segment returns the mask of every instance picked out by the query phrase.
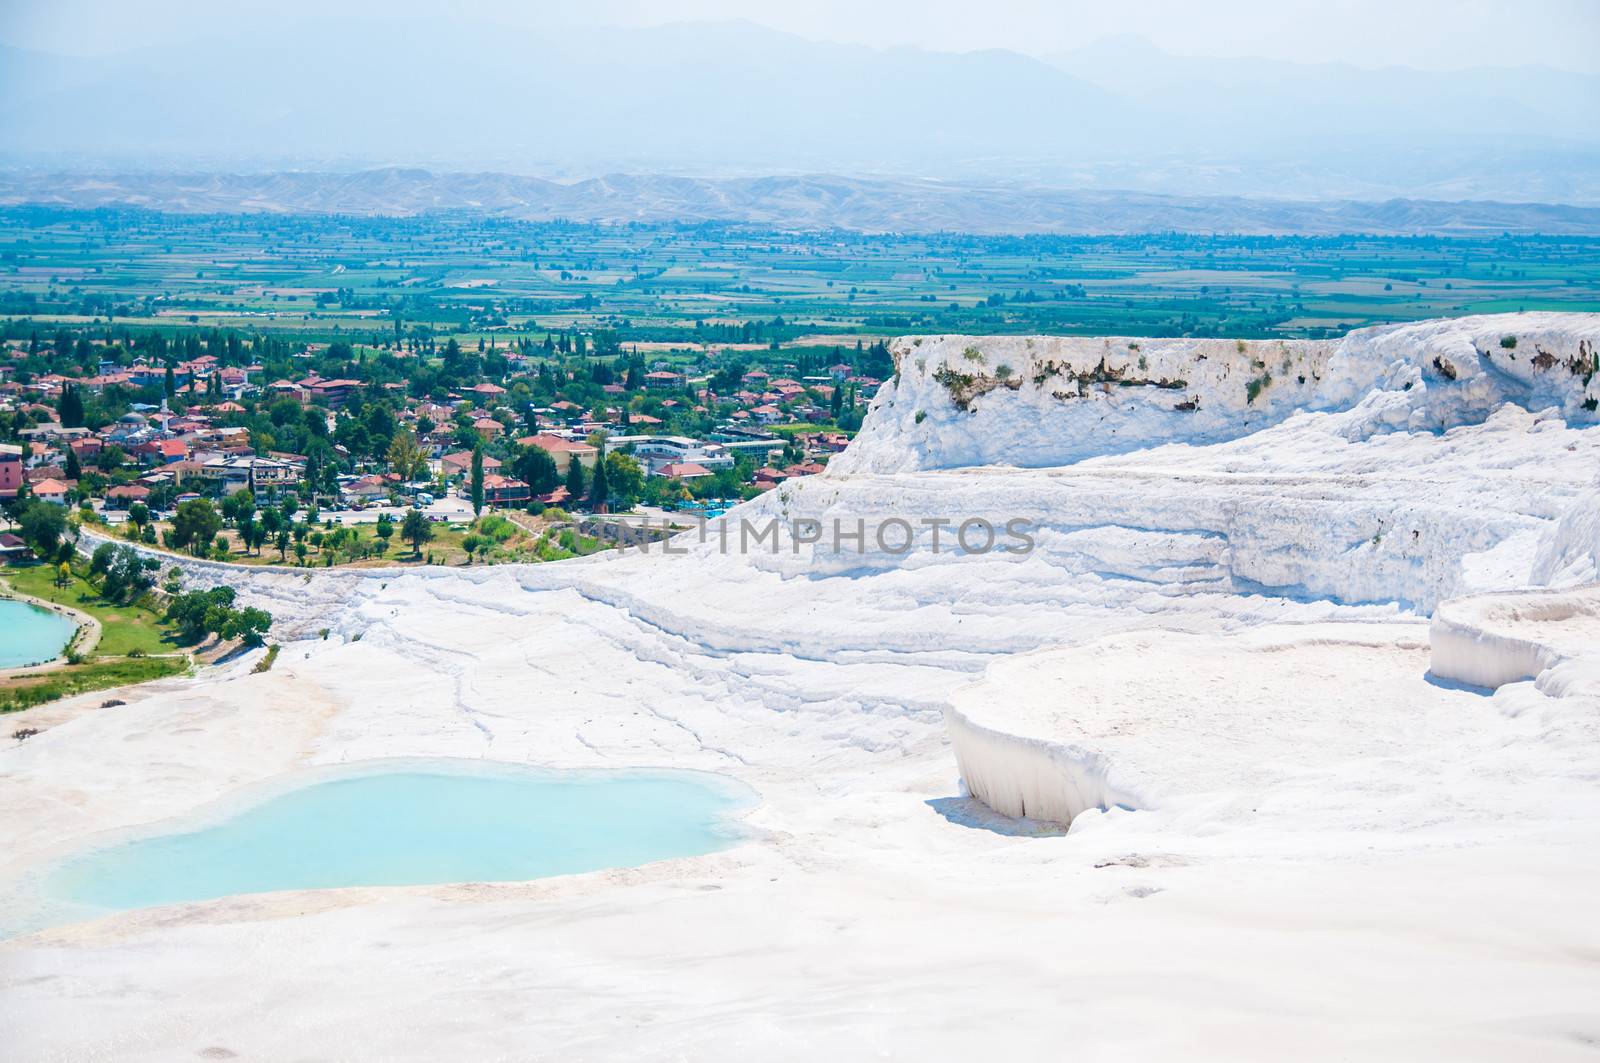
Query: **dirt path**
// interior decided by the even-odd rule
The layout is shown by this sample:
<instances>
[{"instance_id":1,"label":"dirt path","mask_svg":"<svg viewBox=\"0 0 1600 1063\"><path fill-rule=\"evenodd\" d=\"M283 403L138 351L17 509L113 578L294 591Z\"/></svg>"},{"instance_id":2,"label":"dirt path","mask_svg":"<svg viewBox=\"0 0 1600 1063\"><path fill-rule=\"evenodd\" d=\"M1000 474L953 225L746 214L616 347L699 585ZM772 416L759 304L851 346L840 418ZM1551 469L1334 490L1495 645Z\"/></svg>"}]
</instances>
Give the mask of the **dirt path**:
<instances>
[{"instance_id":1,"label":"dirt path","mask_svg":"<svg viewBox=\"0 0 1600 1063\"><path fill-rule=\"evenodd\" d=\"M0 716L0 750L18 745L24 740L14 737L17 731L44 731L90 712L138 703L161 692L186 689L194 685L196 674L179 674L82 692ZM237 640L229 641L213 640L191 655L188 651L153 655L157 657L189 657L204 669L199 678L218 678L224 669L250 651ZM45 665L30 669L16 669L10 671L31 674L45 670ZM0 678L8 677L11 672L0 672ZM50 667L60 667L61 661L53 662Z\"/></svg>"}]
</instances>

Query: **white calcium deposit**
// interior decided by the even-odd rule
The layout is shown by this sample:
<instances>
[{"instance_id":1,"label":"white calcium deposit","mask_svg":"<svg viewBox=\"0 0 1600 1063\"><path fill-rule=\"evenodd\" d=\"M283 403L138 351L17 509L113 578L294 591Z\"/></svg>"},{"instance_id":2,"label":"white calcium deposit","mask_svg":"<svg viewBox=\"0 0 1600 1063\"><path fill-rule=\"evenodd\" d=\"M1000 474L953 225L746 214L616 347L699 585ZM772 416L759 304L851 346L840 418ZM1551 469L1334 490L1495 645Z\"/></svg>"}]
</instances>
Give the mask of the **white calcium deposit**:
<instances>
[{"instance_id":1,"label":"white calcium deposit","mask_svg":"<svg viewBox=\"0 0 1600 1063\"><path fill-rule=\"evenodd\" d=\"M558 766L669 766L724 771L758 789L757 840L707 857L531 883L276 894L126 914L0 942L0 1043L17 1059L328 1058L956 1058L1007 1052L1042 1058L1583 1058L1600 1039L1600 932L1591 901L1600 873L1600 591L1599 315L1522 314L1375 328L1327 341L923 337L895 341L898 375L879 392L860 437L822 475L783 485L725 519L735 545L743 521L815 522L825 540L723 551L718 539L539 566L297 572L184 563L192 584L226 581L277 616L278 662L134 689L104 710L102 694L8 718L48 729L0 750L0 881L108 831L180 815L258 781L315 765L397 756L453 756ZM1033 550L949 550L950 527L973 518L1027 527ZM868 549L826 550L832 528L863 529ZM917 533L908 552L875 533L902 520Z\"/></svg>"}]
</instances>

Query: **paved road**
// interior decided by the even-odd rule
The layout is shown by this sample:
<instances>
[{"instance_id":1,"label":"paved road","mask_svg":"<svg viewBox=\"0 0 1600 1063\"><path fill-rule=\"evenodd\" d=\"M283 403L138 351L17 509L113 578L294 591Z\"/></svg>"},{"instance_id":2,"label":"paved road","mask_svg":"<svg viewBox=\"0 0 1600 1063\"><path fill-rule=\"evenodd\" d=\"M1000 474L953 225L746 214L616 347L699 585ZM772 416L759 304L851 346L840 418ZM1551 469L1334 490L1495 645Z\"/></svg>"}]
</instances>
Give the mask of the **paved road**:
<instances>
[{"instance_id":1,"label":"paved road","mask_svg":"<svg viewBox=\"0 0 1600 1063\"><path fill-rule=\"evenodd\" d=\"M380 515L386 513L397 522L403 518L409 507L401 506L376 506L360 510L320 510L319 517L323 520L331 520L340 525L376 524ZM473 515L470 502L462 498L452 496L437 499L431 506L421 507L424 513L433 518L454 522L470 521Z\"/></svg>"}]
</instances>

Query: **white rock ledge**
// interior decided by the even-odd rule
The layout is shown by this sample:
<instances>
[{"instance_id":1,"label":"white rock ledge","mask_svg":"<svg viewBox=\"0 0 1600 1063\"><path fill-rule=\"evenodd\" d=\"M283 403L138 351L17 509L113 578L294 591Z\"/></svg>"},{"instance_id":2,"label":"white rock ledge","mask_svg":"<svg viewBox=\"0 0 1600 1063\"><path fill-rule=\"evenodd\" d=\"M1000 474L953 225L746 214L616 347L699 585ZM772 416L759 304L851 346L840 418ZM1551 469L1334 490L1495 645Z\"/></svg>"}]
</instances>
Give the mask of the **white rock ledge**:
<instances>
[{"instance_id":1,"label":"white rock ledge","mask_svg":"<svg viewBox=\"0 0 1600 1063\"><path fill-rule=\"evenodd\" d=\"M1431 671L1436 677L1490 688L1532 679L1540 691L1552 697L1600 696L1600 584L1586 587L1477 595L1446 601L1438 608L1431 623Z\"/></svg>"},{"instance_id":2,"label":"white rock ledge","mask_svg":"<svg viewBox=\"0 0 1600 1063\"><path fill-rule=\"evenodd\" d=\"M1006 816L1066 823L1088 808L1141 808L1144 800L1136 794L1119 788L1109 777L1111 762L1102 753L1086 746L1009 733L978 724L953 707L946 708L945 719L962 778L971 794L990 808Z\"/></svg>"},{"instance_id":3,"label":"white rock ledge","mask_svg":"<svg viewBox=\"0 0 1600 1063\"><path fill-rule=\"evenodd\" d=\"M1276 792L1369 758L1408 756L1422 743L1451 730L1463 705L1479 695L1427 682L1428 646L1420 623L1270 625L1236 635L1198 635L1160 629L1114 636L1080 646L1039 651L999 661L981 680L954 690L946 711L946 726L966 788L974 797L1001 814L1068 823L1090 809L1205 808L1204 815L1253 814Z\"/></svg>"}]
</instances>

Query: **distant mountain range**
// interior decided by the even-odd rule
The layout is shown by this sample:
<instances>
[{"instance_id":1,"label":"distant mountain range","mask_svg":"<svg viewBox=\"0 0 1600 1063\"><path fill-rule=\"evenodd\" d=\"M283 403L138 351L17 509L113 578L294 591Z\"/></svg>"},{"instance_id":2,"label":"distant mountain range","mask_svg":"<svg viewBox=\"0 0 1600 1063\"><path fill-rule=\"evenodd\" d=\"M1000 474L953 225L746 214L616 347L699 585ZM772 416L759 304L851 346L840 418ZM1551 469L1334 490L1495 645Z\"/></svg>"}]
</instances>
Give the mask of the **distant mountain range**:
<instances>
[{"instance_id":1,"label":"distant mountain range","mask_svg":"<svg viewBox=\"0 0 1600 1063\"><path fill-rule=\"evenodd\" d=\"M457 19L301 20L286 16L267 29L86 59L0 48L0 134L5 164L79 170L350 171L385 166L533 173L569 180L612 171L730 176L827 172L1169 194L1319 199L1472 199L1600 205L1600 77L1532 66L1434 71L1174 56L1138 38L1114 38L1069 54L1041 58L998 49L961 53L821 43L742 22L679 24L637 29L559 26L511 29Z\"/></svg>"},{"instance_id":2,"label":"distant mountain range","mask_svg":"<svg viewBox=\"0 0 1600 1063\"><path fill-rule=\"evenodd\" d=\"M860 231L1097 234L1175 231L1257 234L1476 234L1501 232L1600 235L1600 207L1478 201L1302 201L1074 190L1037 186L818 175L712 179L654 175L614 175L568 183L497 173L437 173L415 169L388 168L350 173L300 172L221 174L0 172L0 206L36 205L69 208L129 207L181 213L245 213L413 215L445 211L472 211L526 220L564 219L599 222L725 222L812 229L840 228Z\"/></svg>"}]
</instances>

